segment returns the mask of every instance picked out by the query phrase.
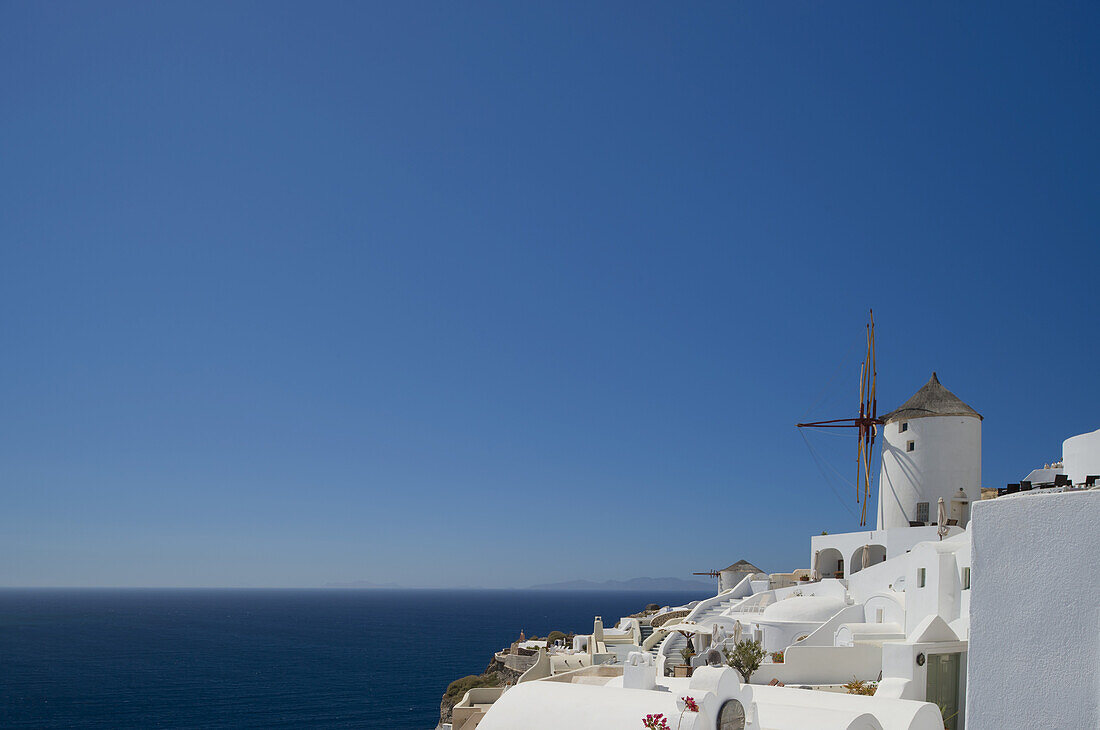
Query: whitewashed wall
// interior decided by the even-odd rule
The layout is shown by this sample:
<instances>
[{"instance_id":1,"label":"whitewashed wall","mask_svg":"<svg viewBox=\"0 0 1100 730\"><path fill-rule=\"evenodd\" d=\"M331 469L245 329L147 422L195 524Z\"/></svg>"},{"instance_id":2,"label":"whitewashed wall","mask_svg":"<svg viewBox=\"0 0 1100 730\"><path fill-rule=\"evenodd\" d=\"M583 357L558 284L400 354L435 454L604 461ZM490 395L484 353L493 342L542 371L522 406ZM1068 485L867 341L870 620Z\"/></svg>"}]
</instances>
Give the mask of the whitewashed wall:
<instances>
[{"instance_id":1,"label":"whitewashed wall","mask_svg":"<svg viewBox=\"0 0 1100 730\"><path fill-rule=\"evenodd\" d=\"M1055 494L1029 493L977 503L971 528L973 569L970 602L970 647L967 688L967 726L969 730L998 730L1017 727L1100 728L1100 695L1098 681L1100 655L1100 490Z\"/></svg>"},{"instance_id":2,"label":"whitewashed wall","mask_svg":"<svg viewBox=\"0 0 1100 730\"><path fill-rule=\"evenodd\" d=\"M1064 441L1062 449L1063 455L1064 473L1076 484L1083 484L1089 475L1100 475L1100 430L1078 435Z\"/></svg>"},{"instance_id":3,"label":"whitewashed wall","mask_svg":"<svg viewBox=\"0 0 1100 730\"><path fill-rule=\"evenodd\" d=\"M774 678L786 684L843 684L853 679L874 680L878 678L882 665L882 647L866 645L852 647L796 646L787 649L783 663L764 663L751 677L751 683L767 685Z\"/></svg>"},{"instance_id":4,"label":"whitewashed wall","mask_svg":"<svg viewBox=\"0 0 1100 730\"><path fill-rule=\"evenodd\" d=\"M965 537L943 542L926 542L915 547L910 554L905 586L906 615L905 630L908 636L918 625L930 615L937 615L950 625L961 617L962 603L962 579L957 553L966 546ZM919 587L919 571L925 570L925 586Z\"/></svg>"},{"instance_id":5,"label":"whitewashed wall","mask_svg":"<svg viewBox=\"0 0 1100 730\"><path fill-rule=\"evenodd\" d=\"M952 497L961 487L972 502L980 500L981 472L981 420L975 417L943 416L909 419L907 432L900 432L901 421L891 422L883 426L882 461L878 489L879 499L877 525L879 530L909 526L909 520L917 520L916 507L918 502L929 502L929 522L936 521L938 497L943 497L949 510ZM914 442L914 452L906 451L909 440Z\"/></svg>"},{"instance_id":6,"label":"whitewashed wall","mask_svg":"<svg viewBox=\"0 0 1100 730\"><path fill-rule=\"evenodd\" d=\"M833 549L837 550L845 560L845 576L855 591L863 590L878 591L884 563L879 563L852 573L850 567L852 556L861 550L864 544L882 545L886 548L887 562L894 558L904 555L916 545L922 542L939 540L936 527L932 526L915 528L906 526L887 530L875 530L812 536L809 561L812 567L815 553ZM955 526L948 528L948 537L963 533L963 529Z\"/></svg>"}]
</instances>

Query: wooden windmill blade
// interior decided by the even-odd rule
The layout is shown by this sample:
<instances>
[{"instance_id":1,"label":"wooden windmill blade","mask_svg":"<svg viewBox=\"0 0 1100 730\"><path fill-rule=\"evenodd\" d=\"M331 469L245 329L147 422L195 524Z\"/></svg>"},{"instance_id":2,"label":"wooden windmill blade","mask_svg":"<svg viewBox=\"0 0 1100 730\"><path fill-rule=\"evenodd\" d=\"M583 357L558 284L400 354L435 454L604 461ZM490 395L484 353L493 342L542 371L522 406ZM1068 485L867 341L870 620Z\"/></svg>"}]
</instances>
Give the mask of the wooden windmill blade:
<instances>
[{"instance_id":1,"label":"wooden windmill blade","mask_svg":"<svg viewBox=\"0 0 1100 730\"><path fill-rule=\"evenodd\" d=\"M866 329L866 354L861 366L859 385L859 404L856 418L843 418L796 424L798 428L855 428L857 432L857 465L856 496L857 504L862 502L861 520L860 525L866 526L867 504L870 498L872 479L871 473L874 443L877 435L876 426L882 423L877 416L877 368L875 352L874 323L872 310Z\"/></svg>"},{"instance_id":2,"label":"wooden windmill blade","mask_svg":"<svg viewBox=\"0 0 1100 730\"><path fill-rule=\"evenodd\" d=\"M871 494L871 465L873 448L876 437L877 415L877 370L873 310L869 312L870 321L869 326L869 357L871 373L871 384L869 396L869 420L866 427L868 438L866 484L863 508L863 522L862 526L866 526L867 507Z\"/></svg>"},{"instance_id":3,"label":"wooden windmill blade","mask_svg":"<svg viewBox=\"0 0 1100 730\"><path fill-rule=\"evenodd\" d=\"M715 570L710 571L700 572L693 572L692 575L703 575L712 577L718 580L719 585L718 586L720 590L721 585L720 576L720 572Z\"/></svg>"},{"instance_id":4,"label":"wooden windmill blade","mask_svg":"<svg viewBox=\"0 0 1100 730\"><path fill-rule=\"evenodd\" d=\"M869 354L870 338L869 325L865 328L866 343L867 347L862 365L860 415L860 422L858 426L858 450L859 474L857 480L857 503L861 501L860 497L866 494L866 458L868 447L866 429L863 422L867 414L867 395L870 384L869 363ZM861 517L860 526L865 525L865 511L861 510ZM863 501L865 505L865 495Z\"/></svg>"},{"instance_id":5,"label":"wooden windmill blade","mask_svg":"<svg viewBox=\"0 0 1100 730\"><path fill-rule=\"evenodd\" d=\"M870 335L871 357L872 376L871 403L872 405L871 418L877 421L877 369L874 328L873 309L869 311L870 320Z\"/></svg>"},{"instance_id":6,"label":"wooden windmill blade","mask_svg":"<svg viewBox=\"0 0 1100 730\"><path fill-rule=\"evenodd\" d=\"M857 478L857 504L860 500L860 492L866 476L865 469L867 446L866 432L863 422L867 415L867 394L870 383L869 362L869 326L865 326L865 335L867 348L861 369L860 420L858 427L858 460L859 474ZM861 512L861 527L864 521Z\"/></svg>"},{"instance_id":7,"label":"wooden windmill blade","mask_svg":"<svg viewBox=\"0 0 1100 730\"><path fill-rule=\"evenodd\" d=\"M865 416L865 403L866 399L865 395L867 384L867 358L861 364L858 418L856 423L857 431L857 468L856 491L856 500L858 505L860 499L861 474L863 466L864 446L865 446L862 422Z\"/></svg>"},{"instance_id":8,"label":"wooden windmill blade","mask_svg":"<svg viewBox=\"0 0 1100 730\"><path fill-rule=\"evenodd\" d=\"M867 509L871 495L873 450L876 434L875 428L878 422L877 415L877 372L874 333L873 311L870 311L867 329L867 351L864 363L865 381L865 388L862 395L861 412L863 416L860 421L859 428L860 451L863 488L861 518L861 527L866 525Z\"/></svg>"},{"instance_id":9,"label":"wooden windmill blade","mask_svg":"<svg viewBox=\"0 0 1100 730\"><path fill-rule=\"evenodd\" d=\"M871 491L871 466L875 433L874 429L877 413L876 399L877 371L875 364L873 317L871 312L870 321L866 327L866 351L861 370L861 384L857 442L857 502L862 502L860 527L866 526L867 506Z\"/></svg>"}]
</instances>

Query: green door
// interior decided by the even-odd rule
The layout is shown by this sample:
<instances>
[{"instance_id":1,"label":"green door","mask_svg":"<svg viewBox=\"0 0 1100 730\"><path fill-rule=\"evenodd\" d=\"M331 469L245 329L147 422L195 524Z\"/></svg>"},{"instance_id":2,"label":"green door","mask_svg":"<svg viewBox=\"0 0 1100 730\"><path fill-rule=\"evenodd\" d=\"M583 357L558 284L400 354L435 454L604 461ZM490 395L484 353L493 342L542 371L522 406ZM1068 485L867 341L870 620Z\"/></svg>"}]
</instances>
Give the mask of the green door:
<instances>
[{"instance_id":1,"label":"green door","mask_svg":"<svg viewBox=\"0 0 1100 730\"><path fill-rule=\"evenodd\" d=\"M960 672L960 653L927 654L927 677L926 700L939 706L943 715L946 730L957 730L959 705L958 699Z\"/></svg>"}]
</instances>

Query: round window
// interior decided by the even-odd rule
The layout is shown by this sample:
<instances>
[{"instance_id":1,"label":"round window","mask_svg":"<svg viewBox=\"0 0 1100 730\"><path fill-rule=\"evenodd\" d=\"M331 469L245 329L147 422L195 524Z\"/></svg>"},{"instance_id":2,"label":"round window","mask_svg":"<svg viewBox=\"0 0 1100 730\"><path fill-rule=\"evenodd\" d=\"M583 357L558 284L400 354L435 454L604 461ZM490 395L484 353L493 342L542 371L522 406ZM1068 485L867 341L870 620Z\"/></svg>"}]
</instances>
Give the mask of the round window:
<instances>
[{"instance_id":1,"label":"round window","mask_svg":"<svg viewBox=\"0 0 1100 730\"><path fill-rule=\"evenodd\" d=\"M743 705L737 700L732 699L725 702L722 706L720 710L718 719L717 730L745 730L745 713Z\"/></svg>"}]
</instances>

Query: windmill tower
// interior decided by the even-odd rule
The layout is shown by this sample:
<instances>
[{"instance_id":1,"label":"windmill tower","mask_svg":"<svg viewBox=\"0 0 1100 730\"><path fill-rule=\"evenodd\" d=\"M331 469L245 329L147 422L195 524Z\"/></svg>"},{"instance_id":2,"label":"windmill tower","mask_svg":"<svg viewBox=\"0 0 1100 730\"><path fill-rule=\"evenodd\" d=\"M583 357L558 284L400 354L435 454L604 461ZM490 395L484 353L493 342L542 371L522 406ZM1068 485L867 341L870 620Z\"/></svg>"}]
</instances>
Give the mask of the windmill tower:
<instances>
[{"instance_id":1,"label":"windmill tower","mask_svg":"<svg viewBox=\"0 0 1100 730\"><path fill-rule=\"evenodd\" d=\"M857 430L857 463L856 498L862 505L860 526L865 527L872 488L871 469L873 447L878 436L882 434L881 465L878 488L877 530L928 524L937 520L938 500L942 497L948 510L947 517L963 528L968 521L970 503L980 500L981 464L981 415L944 387L934 372L928 382L900 407L881 418L877 414L877 377L873 312L867 327L866 355L861 367L858 415L854 417L796 424L800 428L848 428Z\"/></svg>"},{"instance_id":2,"label":"windmill tower","mask_svg":"<svg viewBox=\"0 0 1100 730\"><path fill-rule=\"evenodd\" d=\"M969 520L969 504L980 499L981 469L981 434L982 416L941 384L934 372L929 381L900 407L882 418L882 461L879 482L877 529L887 529L936 522L938 500L942 497L949 510L947 515L963 528Z\"/></svg>"}]
</instances>

